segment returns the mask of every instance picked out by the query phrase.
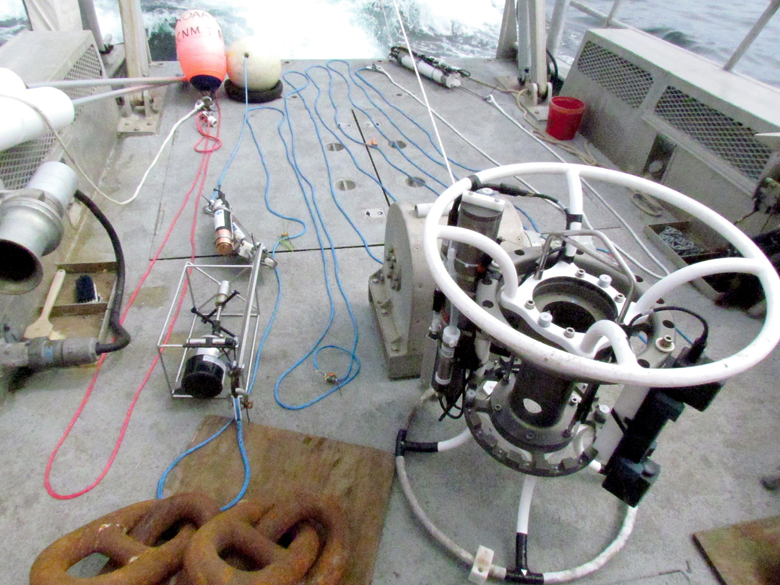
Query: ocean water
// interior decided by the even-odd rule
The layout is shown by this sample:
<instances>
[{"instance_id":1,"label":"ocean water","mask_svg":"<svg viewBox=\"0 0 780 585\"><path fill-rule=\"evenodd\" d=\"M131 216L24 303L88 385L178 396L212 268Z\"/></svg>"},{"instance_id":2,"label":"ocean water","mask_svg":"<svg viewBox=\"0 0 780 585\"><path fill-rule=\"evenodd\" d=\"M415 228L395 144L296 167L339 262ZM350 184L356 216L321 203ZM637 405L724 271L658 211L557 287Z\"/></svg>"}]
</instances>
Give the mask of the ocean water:
<instances>
[{"instance_id":1,"label":"ocean water","mask_svg":"<svg viewBox=\"0 0 780 585\"><path fill-rule=\"evenodd\" d=\"M189 8L207 9L220 22L227 44L244 35L258 35L267 38L284 59L365 58L384 58L391 45L400 43L401 34L392 0L290 0L279 2L251 0L193 0L183 3L167 0L141 0L154 59L175 59L175 51L172 33L177 15ZM768 0L743 0L739 3L710 0L625 0L617 16L626 23L651 33L721 64L725 63L768 4ZM418 50L439 57L492 57L495 52L505 0L396 0L413 46ZM780 87L780 53L776 48L780 32L779 13L770 22L735 70ZM560 60L571 62L585 30L600 25L598 20L571 8L568 15L569 27L559 53ZM28 25L22 0L0 0L0 44ZM94 0L103 34L110 35L115 43L121 40L121 25L116 0ZM586 0L588 5L605 13L610 10L613 0ZM548 0L548 17L552 12L553 0Z\"/></svg>"}]
</instances>

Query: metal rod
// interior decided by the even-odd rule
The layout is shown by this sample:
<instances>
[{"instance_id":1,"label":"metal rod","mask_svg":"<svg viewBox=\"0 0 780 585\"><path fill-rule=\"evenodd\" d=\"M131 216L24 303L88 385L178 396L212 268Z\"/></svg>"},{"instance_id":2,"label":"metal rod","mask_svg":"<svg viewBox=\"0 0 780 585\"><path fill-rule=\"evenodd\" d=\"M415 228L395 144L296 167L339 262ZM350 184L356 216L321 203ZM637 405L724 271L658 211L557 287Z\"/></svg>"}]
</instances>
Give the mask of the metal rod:
<instances>
[{"instance_id":1,"label":"metal rod","mask_svg":"<svg viewBox=\"0 0 780 585\"><path fill-rule=\"evenodd\" d=\"M624 0L614 0L613 5L605 21L604 26L606 27L610 27L613 20L615 16L623 1Z\"/></svg>"},{"instance_id":2,"label":"metal rod","mask_svg":"<svg viewBox=\"0 0 780 585\"><path fill-rule=\"evenodd\" d=\"M131 93L142 92L157 87L152 85L145 85L141 86L133 86L107 92L95 94L85 97L71 100L75 108L89 103L105 99L113 98Z\"/></svg>"},{"instance_id":3,"label":"metal rod","mask_svg":"<svg viewBox=\"0 0 780 585\"><path fill-rule=\"evenodd\" d=\"M173 83L186 81L186 77L161 77L157 78L151 77L117 78L102 78L79 80L57 80L31 83L27 85L30 88L45 87L66 88L110 86L149 85L165 85Z\"/></svg>"},{"instance_id":4,"label":"metal rod","mask_svg":"<svg viewBox=\"0 0 780 585\"><path fill-rule=\"evenodd\" d=\"M263 250L260 248L255 251L255 255L249 280L249 288L247 296L246 307L243 319L241 332L241 338L239 348L238 366L241 370L242 382L242 386L246 388L246 378L244 374L246 371L244 364L246 356L249 335L251 330L250 323L255 303L256 289L262 263Z\"/></svg>"},{"instance_id":5,"label":"metal rod","mask_svg":"<svg viewBox=\"0 0 780 585\"><path fill-rule=\"evenodd\" d=\"M539 260L539 267L534 276L535 280L540 280L544 271L544 267L550 250L553 239L559 239L563 242L569 242L575 247L599 261L604 261L583 244L573 239L574 236L586 236L595 237L601 240L615 259L627 280L629 285L629 290L626 296L626 300L618 316L618 322L622 322L635 293L636 283L635 277L623 258L609 238L601 232L594 230L572 230L568 231L552 233L548 234L542 253Z\"/></svg>"},{"instance_id":6,"label":"metal rod","mask_svg":"<svg viewBox=\"0 0 780 585\"><path fill-rule=\"evenodd\" d=\"M576 0L571 0L571 6L579 10L584 13L594 17L604 22L609 15L594 9ZM615 28L624 28L632 30L640 30L617 20L613 20L610 25Z\"/></svg>"},{"instance_id":7,"label":"metal rod","mask_svg":"<svg viewBox=\"0 0 780 585\"><path fill-rule=\"evenodd\" d=\"M780 6L780 0L773 0L756 22L731 57L724 66L723 69L730 72L736 64L741 58L762 31L771 18L772 18Z\"/></svg>"}]
</instances>

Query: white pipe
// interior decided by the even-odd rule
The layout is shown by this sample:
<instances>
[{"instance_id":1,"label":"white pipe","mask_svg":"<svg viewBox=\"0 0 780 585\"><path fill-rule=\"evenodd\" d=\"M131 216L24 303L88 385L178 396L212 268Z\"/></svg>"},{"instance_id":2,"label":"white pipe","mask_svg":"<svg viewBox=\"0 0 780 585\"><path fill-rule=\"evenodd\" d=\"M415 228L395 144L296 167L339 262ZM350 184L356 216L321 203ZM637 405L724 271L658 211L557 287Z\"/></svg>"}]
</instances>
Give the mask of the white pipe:
<instances>
[{"instance_id":1,"label":"white pipe","mask_svg":"<svg viewBox=\"0 0 780 585\"><path fill-rule=\"evenodd\" d=\"M582 185L580 177L575 168L570 168L565 171L569 197L569 213L573 216L583 215L583 198ZM577 249L573 244L568 243L565 250L566 256L571 259L575 256ZM582 221L572 221L566 229L576 231L582 228Z\"/></svg>"},{"instance_id":2,"label":"white pipe","mask_svg":"<svg viewBox=\"0 0 780 585\"><path fill-rule=\"evenodd\" d=\"M69 97L59 89L44 87L33 89L28 89L22 92L13 91L5 95L0 94L0 109L3 113L3 123L0 127L0 152L27 141L42 136L50 131L50 127L56 130L60 130L72 123L75 118L75 109Z\"/></svg>"},{"instance_id":3,"label":"white pipe","mask_svg":"<svg viewBox=\"0 0 780 585\"><path fill-rule=\"evenodd\" d=\"M498 265L504 279L504 286L502 294L511 298L515 296L518 286L518 280L517 273L512 260L508 253L495 242L486 236L472 230L451 226L440 226L438 228L437 238L443 239L471 245L490 255ZM429 214L426 218L426 227L431 216Z\"/></svg>"},{"instance_id":4,"label":"white pipe","mask_svg":"<svg viewBox=\"0 0 780 585\"><path fill-rule=\"evenodd\" d=\"M593 353L597 344L603 337L607 338L614 352L619 365L629 367L637 367L636 357L629 344L625 331L614 321L600 320L593 324L586 332L582 339L580 349L583 355L589 355Z\"/></svg>"},{"instance_id":5,"label":"white pipe","mask_svg":"<svg viewBox=\"0 0 780 585\"><path fill-rule=\"evenodd\" d=\"M534 488L536 483L536 476L530 475L525 475L523 482L518 510L516 533L528 535L530 511Z\"/></svg>"},{"instance_id":6,"label":"white pipe","mask_svg":"<svg viewBox=\"0 0 780 585\"><path fill-rule=\"evenodd\" d=\"M626 505L626 514L620 530L615 540L601 553L591 561L572 569L562 571L543 573L544 584L561 583L568 582L581 578L598 570L618 552L626 543L633 529L636 517L637 509Z\"/></svg>"},{"instance_id":7,"label":"white pipe","mask_svg":"<svg viewBox=\"0 0 780 585\"><path fill-rule=\"evenodd\" d=\"M442 452L454 449L463 445L471 438L471 430L467 427L459 435L447 440L438 442L438 447L437 445L438 452Z\"/></svg>"},{"instance_id":8,"label":"white pipe","mask_svg":"<svg viewBox=\"0 0 780 585\"><path fill-rule=\"evenodd\" d=\"M717 274L732 273L744 273L759 276L767 269L758 259L736 258L721 258L696 263L682 268L670 274L650 287L639 299L631 310L634 314L645 314L660 299L679 286L695 279Z\"/></svg>"}]
</instances>

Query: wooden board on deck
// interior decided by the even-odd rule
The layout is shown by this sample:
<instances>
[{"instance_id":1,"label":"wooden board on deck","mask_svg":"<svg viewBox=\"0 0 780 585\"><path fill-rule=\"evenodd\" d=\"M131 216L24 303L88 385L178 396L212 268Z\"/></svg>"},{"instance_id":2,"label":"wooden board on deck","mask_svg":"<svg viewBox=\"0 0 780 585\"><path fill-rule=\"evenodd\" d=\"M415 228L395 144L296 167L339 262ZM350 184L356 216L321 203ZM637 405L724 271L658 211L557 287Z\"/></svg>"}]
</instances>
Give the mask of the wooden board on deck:
<instances>
[{"instance_id":1,"label":"wooden board on deck","mask_svg":"<svg viewBox=\"0 0 780 585\"><path fill-rule=\"evenodd\" d=\"M389 499L394 471L394 456L390 453L371 448L255 424L245 424L245 441L251 472L251 479L245 498L250 499L261 494L284 495L295 489L337 497L347 514L351 529L352 561L341 583L345 585L367 585L372 581L373 568ZM235 427L231 427L215 440L183 460L171 474L166 485L166 495L189 491L206 492L222 506L233 499L243 483L244 470L237 446ZM205 419L191 445L195 445L207 439L227 423L227 418L211 415Z\"/></svg>"},{"instance_id":2,"label":"wooden board on deck","mask_svg":"<svg viewBox=\"0 0 780 585\"><path fill-rule=\"evenodd\" d=\"M694 538L712 566L726 585L780 585L780 516L738 524L695 534Z\"/></svg>"}]
</instances>

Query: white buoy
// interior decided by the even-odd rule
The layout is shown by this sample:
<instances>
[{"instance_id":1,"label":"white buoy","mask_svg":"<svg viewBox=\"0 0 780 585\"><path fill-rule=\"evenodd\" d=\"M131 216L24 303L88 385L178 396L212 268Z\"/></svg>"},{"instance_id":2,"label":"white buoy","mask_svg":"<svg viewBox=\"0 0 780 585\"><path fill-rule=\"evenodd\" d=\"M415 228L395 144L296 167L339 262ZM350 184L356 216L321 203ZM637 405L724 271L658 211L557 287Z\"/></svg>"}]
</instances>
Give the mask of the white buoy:
<instances>
[{"instance_id":1,"label":"white buoy","mask_svg":"<svg viewBox=\"0 0 780 585\"><path fill-rule=\"evenodd\" d=\"M281 60L269 42L255 36L248 36L236 40L229 48L227 52L227 71L231 82L237 86L244 88L244 63L246 59L246 87L250 90L264 91L272 88L279 82L281 74Z\"/></svg>"}]
</instances>

